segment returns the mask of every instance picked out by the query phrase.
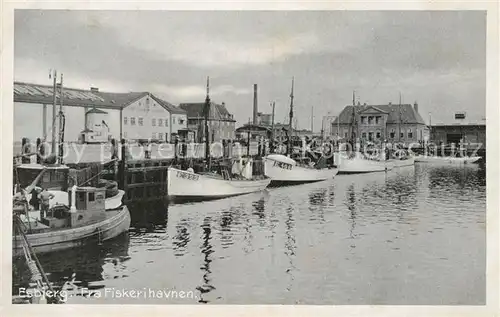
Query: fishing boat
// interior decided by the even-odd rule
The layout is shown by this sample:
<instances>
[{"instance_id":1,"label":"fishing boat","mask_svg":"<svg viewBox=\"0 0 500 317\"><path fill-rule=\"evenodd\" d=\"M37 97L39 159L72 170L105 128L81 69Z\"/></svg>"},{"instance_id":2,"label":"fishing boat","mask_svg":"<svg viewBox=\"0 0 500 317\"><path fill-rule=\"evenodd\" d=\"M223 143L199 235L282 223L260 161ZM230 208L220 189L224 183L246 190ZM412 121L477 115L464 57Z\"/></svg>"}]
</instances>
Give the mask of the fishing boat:
<instances>
[{"instance_id":1,"label":"fishing boat","mask_svg":"<svg viewBox=\"0 0 500 317\"><path fill-rule=\"evenodd\" d=\"M328 167L324 164L317 164L324 160L324 158L321 154L317 161L306 164L297 161L291 158L294 152L299 153L302 151L297 147L292 147L292 133L293 111L294 89L294 80L292 77L292 84L290 98L289 127L287 150L287 155L275 154L269 154L264 158L265 166L265 175L271 178L270 186L275 187L280 186L295 185L322 181L333 178L337 174L338 170L333 167Z\"/></svg>"},{"instance_id":2,"label":"fishing boat","mask_svg":"<svg viewBox=\"0 0 500 317\"><path fill-rule=\"evenodd\" d=\"M335 161L337 164L338 174L358 174L363 173L382 172L391 171L394 167L394 162L387 160L383 160L369 159L364 157L362 153L356 151L354 157L349 158L346 153L336 153Z\"/></svg>"},{"instance_id":3,"label":"fishing boat","mask_svg":"<svg viewBox=\"0 0 500 317\"><path fill-rule=\"evenodd\" d=\"M205 165L203 170L195 172L191 167L185 170L169 167L167 173L167 183L168 199L171 201L192 201L211 200L252 193L264 190L272 180L264 175L253 175L253 160L249 157L245 159L241 158L231 161L232 164L230 168L225 168L214 171L216 167L211 165L211 160L209 139L208 119L210 111L209 80L207 77L207 93L204 107L205 123Z\"/></svg>"},{"instance_id":4,"label":"fishing boat","mask_svg":"<svg viewBox=\"0 0 500 317\"><path fill-rule=\"evenodd\" d=\"M113 238L129 230L131 220L129 210L122 202L123 190L114 190L114 195L106 197L110 191L106 186L100 187L69 185L69 167L62 165L27 164L16 167L17 177L19 181L19 188L24 188L14 194L14 217L19 225L13 237L13 256L23 255L23 240L26 239L34 253L45 253L80 246L89 243L99 243ZM40 212L40 207L36 202L36 198L28 200L30 194L37 195L39 189L45 189L53 197L49 202L49 207L46 214ZM34 181L32 176L38 174Z\"/></svg>"},{"instance_id":5,"label":"fishing boat","mask_svg":"<svg viewBox=\"0 0 500 317\"><path fill-rule=\"evenodd\" d=\"M415 162L422 163L445 164L458 164L456 165L465 164L471 164L476 162L480 160L482 158L479 156L471 156L455 157L445 156L447 157L429 156L416 156L415 158Z\"/></svg>"},{"instance_id":6,"label":"fishing boat","mask_svg":"<svg viewBox=\"0 0 500 317\"><path fill-rule=\"evenodd\" d=\"M265 162L265 175L271 178L270 186L274 187L281 186L296 185L317 182L334 178L338 172L338 168L316 168L314 166L308 166L299 164L294 160L289 157L279 154L270 154L264 158Z\"/></svg>"}]
</instances>

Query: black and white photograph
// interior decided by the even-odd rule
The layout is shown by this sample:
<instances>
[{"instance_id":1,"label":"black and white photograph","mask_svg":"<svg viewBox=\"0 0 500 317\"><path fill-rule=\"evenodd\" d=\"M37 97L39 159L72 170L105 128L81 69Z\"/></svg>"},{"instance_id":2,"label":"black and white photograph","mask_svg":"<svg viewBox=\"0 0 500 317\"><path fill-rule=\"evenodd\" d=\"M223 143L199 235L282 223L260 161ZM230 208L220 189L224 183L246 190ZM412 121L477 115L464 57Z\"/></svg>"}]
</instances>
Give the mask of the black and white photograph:
<instances>
[{"instance_id":1,"label":"black and white photograph","mask_svg":"<svg viewBox=\"0 0 500 317\"><path fill-rule=\"evenodd\" d=\"M498 178L498 133L485 124L497 125L497 113L487 114L490 72L499 71L487 63L489 10L478 10L332 10L197 10L142 10L116 9L15 8L12 17L12 77L7 78L12 106L10 125L12 158L4 153L5 197L12 197L6 226L13 229L3 240L12 255L2 261L11 263L10 305L50 304L65 305L286 305L487 306L488 274L499 269L488 265L487 231L487 143L490 148L488 171ZM488 213L499 210L488 201Z\"/></svg>"}]
</instances>

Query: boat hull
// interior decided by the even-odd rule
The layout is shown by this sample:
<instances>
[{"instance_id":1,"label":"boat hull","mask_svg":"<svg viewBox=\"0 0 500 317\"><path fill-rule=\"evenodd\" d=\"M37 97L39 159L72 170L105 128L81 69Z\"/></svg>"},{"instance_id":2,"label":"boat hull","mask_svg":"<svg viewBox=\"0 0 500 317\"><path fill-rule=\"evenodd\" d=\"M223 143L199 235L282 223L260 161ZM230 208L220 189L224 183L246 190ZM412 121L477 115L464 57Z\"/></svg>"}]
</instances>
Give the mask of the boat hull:
<instances>
[{"instance_id":1,"label":"boat hull","mask_svg":"<svg viewBox=\"0 0 500 317\"><path fill-rule=\"evenodd\" d=\"M474 157L444 157L422 156L418 156L415 158L415 162L423 163L444 164L458 164L456 165L465 164L471 164L475 163L482 158L478 156Z\"/></svg>"},{"instance_id":2,"label":"boat hull","mask_svg":"<svg viewBox=\"0 0 500 317\"><path fill-rule=\"evenodd\" d=\"M75 228L62 229L39 233L31 234L25 234L35 253L47 253L82 246L91 243L97 243L111 239L129 230L131 222L130 212L124 204L121 208L105 211L111 215L106 219L102 221L84 226ZM19 256L23 254L22 243L22 237L17 235L13 237L13 256Z\"/></svg>"},{"instance_id":3,"label":"boat hull","mask_svg":"<svg viewBox=\"0 0 500 317\"><path fill-rule=\"evenodd\" d=\"M408 158L403 160L389 160L390 163L392 163L394 168L399 167L401 167L414 166L415 162L415 158L413 157Z\"/></svg>"},{"instance_id":4,"label":"boat hull","mask_svg":"<svg viewBox=\"0 0 500 317\"><path fill-rule=\"evenodd\" d=\"M271 187L295 185L323 181L334 178L338 171L336 168L326 168L320 169L308 168L296 165L286 164L279 164L280 162L269 158L265 158L265 173L271 180Z\"/></svg>"},{"instance_id":5,"label":"boat hull","mask_svg":"<svg viewBox=\"0 0 500 317\"><path fill-rule=\"evenodd\" d=\"M348 159L341 161L340 166L338 166L338 174L359 174L363 173L384 172L392 170L394 167L394 163L389 161L380 161L372 160L357 158Z\"/></svg>"},{"instance_id":6,"label":"boat hull","mask_svg":"<svg viewBox=\"0 0 500 317\"><path fill-rule=\"evenodd\" d=\"M184 201L198 201L218 199L247 194L264 190L269 184L271 180L269 178L258 180L228 180L190 172L173 168L168 168L168 199L175 202Z\"/></svg>"}]
</instances>

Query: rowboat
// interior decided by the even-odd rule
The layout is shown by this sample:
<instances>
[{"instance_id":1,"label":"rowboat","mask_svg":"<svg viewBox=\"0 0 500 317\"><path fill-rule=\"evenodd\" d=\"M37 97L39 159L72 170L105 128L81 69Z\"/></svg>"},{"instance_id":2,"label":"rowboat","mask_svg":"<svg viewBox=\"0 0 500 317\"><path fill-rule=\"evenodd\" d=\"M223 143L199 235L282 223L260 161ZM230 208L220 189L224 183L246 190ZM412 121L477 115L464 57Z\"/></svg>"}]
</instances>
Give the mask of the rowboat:
<instances>
[{"instance_id":1,"label":"rowboat","mask_svg":"<svg viewBox=\"0 0 500 317\"><path fill-rule=\"evenodd\" d=\"M22 255L25 251L26 240L34 253L44 253L81 246L88 243L99 243L113 238L128 230L131 222L129 210L122 202L124 191L118 190L114 196L106 197L106 187L74 186L68 187L68 176L69 168L64 165L47 166L38 164L27 164L16 167L20 183L23 188L35 172L39 174L34 181L27 187L14 195L14 219L17 223L17 230L12 238L13 248L13 256ZM39 187L47 190L52 198L49 202L49 207L46 213L41 213L35 198L28 201L27 196Z\"/></svg>"},{"instance_id":2,"label":"rowboat","mask_svg":"<svg viewBox=\"0 0 500 317\"><path fill-rule=\"evenodd\" d=\"M276 187L277 186L296 185L300 184L318 182L333 178L338 172L338 168L322 168L318 169L313 166L300 165L294 160L286 156L278 154L270 154L264 158L265 164L265 175L271 178L270 186Z\"/></svg>"},{"instance_id":3,"label":"rowboat","mask_svg":"<svg viewBox=\"0 0 500 317\"><path fill-rule=\"evenodd\" d=\"M468 157L470 156L456 157L449 157L427 156L416 156L415 158L415 162L423 163L444 164L471 164L476 162L482 158L480 156L476 156Z\"/></svg>"},{"instance_id":4,"label":"rowboat","mask_svg":"<svg viewBox=\"0 0 500 317\"><path fill-rule=\"evenodd\" d=\"M168 199L175 202L184 201L195 201L219 199L234 196L252 193L264 190L271 182L271 178L260 176L252 177L252 160L248 160L244 166L244 171L241 175L230 173L225 173L222 175L215 173L196 173L192 170L183 170L172 167L168 168L167 177L167 183ZM239 164L237 162L232 164Z\"/></svg>"}]
</instances>

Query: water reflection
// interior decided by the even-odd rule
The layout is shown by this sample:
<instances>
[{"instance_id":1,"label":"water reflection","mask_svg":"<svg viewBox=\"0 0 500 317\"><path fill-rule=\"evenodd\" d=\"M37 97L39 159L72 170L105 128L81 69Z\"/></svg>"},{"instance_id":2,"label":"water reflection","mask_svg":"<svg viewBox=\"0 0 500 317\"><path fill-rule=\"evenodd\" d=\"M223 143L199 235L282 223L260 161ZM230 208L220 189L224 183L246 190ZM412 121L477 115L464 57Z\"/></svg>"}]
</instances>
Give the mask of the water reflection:
<instances>
[{"instance_id":1,"label":"water reflection","mask_svg":"<svg viewBox=\"0 0 500 317\"><path fill-rule=\"evenodd\" d=\"M203 255L203 263L199 270L204 272L202 279L204 283L196 288L200 293L200 303L208 303L208 300L203 299L205 294L215 289L215 287L211 285L211 271L210 267L212 260L211 254L214 252L213 247L211 243L211 234L212 230L210 225L211 219L210 217L205 217L203 223L201 227L203 231L202 238L202 247L201 252Z\"/></svg>"},{"instance_id":2,"label":"water reflection","mask_svg":"<svg viewBox=\"0 0 500 317\"><path fill-rule=\"evenodd\" d=\"M50 253L38 255L38 258L47 275L50 282L53 286L54 290L60 290L63 285L68 282L80 289L85 288L89 290L101 289L105 287L105 280L127 277L124 263L130 259L128 252L129 248L129 237L128 233L124 233L114 239L106 241L105 240L101 246L93 245ZM13 260L13 295L19 294L19 288L23 287L25 288L29 287L31 275L24 259L25 258L17 258ZM83 295L81 291L74 290L74 295L79 296Z\"/></svg>"},{"instance_id":3,"label":"water reflection","mask_svg":"<svg viewBox=\"0 0 500 317\"><path fill-rule=\"evenodd\" d=\"M294 259L295 255L296 243L294 231L294 225L295 221L293 215L293 207L291 206L287 208L286 213L287 219L286 217L285 224L286 228L285 233L286 237L285 244L285 254L289 261L289 266L286 270L286 272L289 276L290 280L289 281L289 285L287 286L287 290L290 291L293 285L294 277L293 271L295 270Z\"/></svg>"},{"instance_id":4,"label":"water reflection","mask_svg":"<svg viewBox=\"0 0 500 317\"><path fill-rule=\"evenodd\" d=\"M347 200L346 205L349 212L349 217L351 225L349 229L350 237L351 239L355 239L356 236L354 232L355 231L356 219L357 214L356 211L357 207L356 206L356 196L355 189L353 184L351 184L347 189ZM353 249L355 246L354 242L351 246Z\"/></svg>"},{"instance_id":5,"label":"water reflection","mask_svg":"<svg viewBox=\"0 0 500 317\"><path fill-rule=\"evenodd\" d=\"M188 220L183 218L178 223L175 227L176 227L176 231L177 231L174 237L172 237L172 246L174 251L174 255L177 256L182 256L187 252L187 248L188 244L190 241L190 234L188 230L189 226L189 224Z\"/></svg>"}]
</instances>

